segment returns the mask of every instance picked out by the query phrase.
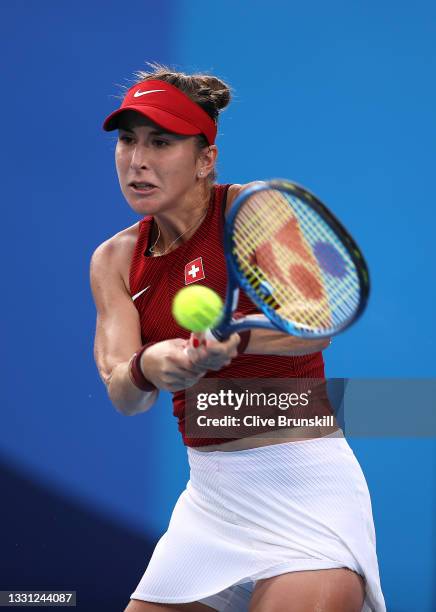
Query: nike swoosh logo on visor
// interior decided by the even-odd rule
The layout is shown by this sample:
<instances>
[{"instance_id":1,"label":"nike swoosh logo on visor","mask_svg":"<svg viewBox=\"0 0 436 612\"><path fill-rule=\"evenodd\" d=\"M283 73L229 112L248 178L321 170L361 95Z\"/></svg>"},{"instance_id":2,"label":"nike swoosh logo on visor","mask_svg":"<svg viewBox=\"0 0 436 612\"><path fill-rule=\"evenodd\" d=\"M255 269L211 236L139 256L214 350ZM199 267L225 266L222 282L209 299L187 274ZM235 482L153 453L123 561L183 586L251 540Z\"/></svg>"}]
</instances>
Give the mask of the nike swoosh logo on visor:
<instances>
[{"instance_id":1,"label":"nike swoosh logo on visor","mask_svg":"<svg viewBox=\"0 0 436 612\"><path fill-rule=\"evenodd\" d=\"M143 92L142 92L139 90L138 90L135 92L133 97L138 97L152 93L159 92L164 92L167 90L151 90Z\"/></svg>"},{"instance_id":2,"label":"nike swoosh logo on visor","mask_svg":"<svg viewBox=\"0 0 436 612\"><path fill-rule=\"evenodd\" d=\"M133 296L132 297L132 301L134 301L150 288L150 286L148 286Z\"/></svg>"}]
</instances>

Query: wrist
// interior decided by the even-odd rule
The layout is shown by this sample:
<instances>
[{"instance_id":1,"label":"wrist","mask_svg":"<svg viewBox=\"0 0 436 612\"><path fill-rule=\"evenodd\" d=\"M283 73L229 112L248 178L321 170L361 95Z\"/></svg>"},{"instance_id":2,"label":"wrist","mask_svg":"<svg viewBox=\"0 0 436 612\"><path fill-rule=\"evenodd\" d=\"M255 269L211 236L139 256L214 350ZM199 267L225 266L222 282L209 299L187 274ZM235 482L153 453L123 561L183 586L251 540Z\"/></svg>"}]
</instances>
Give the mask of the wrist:
<instances>
[{"instance_id":1,"label":"wrist","mask_svg":"<svg viewBox=\"0 0 436 612\"><path fill-rule=\"evenodd\" d=\"M128 368L129 376L132 383L138 388L143 391L149 392L157 389L156 386L145 377L141 364L143 355L146 349L156 343L152 342L147 343L133 355L129 363Z\"/></svg>"}]
</instances>

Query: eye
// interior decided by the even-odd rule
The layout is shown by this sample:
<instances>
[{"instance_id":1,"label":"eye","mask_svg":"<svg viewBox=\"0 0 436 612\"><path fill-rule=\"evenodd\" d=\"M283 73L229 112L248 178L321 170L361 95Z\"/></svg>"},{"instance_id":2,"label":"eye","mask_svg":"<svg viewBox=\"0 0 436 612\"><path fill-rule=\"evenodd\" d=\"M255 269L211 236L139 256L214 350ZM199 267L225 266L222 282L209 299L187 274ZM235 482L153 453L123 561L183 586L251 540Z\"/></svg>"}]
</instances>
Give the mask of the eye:
<instances>
[{"instance_id":1,"label":"eye","mask_svg":"<svg viewBox=\"0 0 436 612\"><path fill-rule=\"evenodd\" d=\"M125 134L120 134L118 138L118 140L127 144L130 144L133 140L131 137Z\"/></svg>"},{"instance_id":2,"label":"eye","mask_svg":"<svg viewBox=\"0 0 436 612\"><path fill-rule=\"evenodd\" d=\"M168 142L168 141L160 139L154 139L154 143L157 147L158 148L164 148L171 143Z\"/></svg>"}]
</instances>

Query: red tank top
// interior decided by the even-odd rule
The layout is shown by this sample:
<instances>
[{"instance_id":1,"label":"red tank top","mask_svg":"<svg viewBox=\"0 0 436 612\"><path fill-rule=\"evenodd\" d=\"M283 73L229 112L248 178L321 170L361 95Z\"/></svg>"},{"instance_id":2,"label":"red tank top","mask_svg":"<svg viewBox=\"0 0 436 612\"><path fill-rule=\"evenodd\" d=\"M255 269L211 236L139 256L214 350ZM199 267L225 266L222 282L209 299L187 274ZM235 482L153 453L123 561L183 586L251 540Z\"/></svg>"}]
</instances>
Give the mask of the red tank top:
<instances>
[{"instance_id":1,"label":"red tank top","mask_svg":"<svg viewBox=\"0 0 436 612\"><path fill-rule=\"evenodd\" d=\"M138 236L131 263L129 276L131 297L148 287L134 302L140 317L142 342L157 342L174 338L189 338L189 332L180 327L174 320L171 313L172 300L179 289L185 286L185 275L189 283L199 281L217 291L224 300L227 281L225 258L223 248L224 217L227 192L230 185L214 185L208 210L205 219L190 239L166 255L158 257L151 257L146 255L149 245L150 232L154 217L148 216L140 220ZM230 365L217 372L213 371L207 373L205 377L222 378L324 378L324 367L322 353L318 352L307 356L275 356L241 355L235 358ZM173 414L178 420L178 426L183 438L185 445L194 447L227 442L230 439L198 438L188 438L185 434L184 420L185 410L185 391L173 393ZM237 310L245 314L260 312L249 298L241 291Z\"/></svg>"}]
</instances>

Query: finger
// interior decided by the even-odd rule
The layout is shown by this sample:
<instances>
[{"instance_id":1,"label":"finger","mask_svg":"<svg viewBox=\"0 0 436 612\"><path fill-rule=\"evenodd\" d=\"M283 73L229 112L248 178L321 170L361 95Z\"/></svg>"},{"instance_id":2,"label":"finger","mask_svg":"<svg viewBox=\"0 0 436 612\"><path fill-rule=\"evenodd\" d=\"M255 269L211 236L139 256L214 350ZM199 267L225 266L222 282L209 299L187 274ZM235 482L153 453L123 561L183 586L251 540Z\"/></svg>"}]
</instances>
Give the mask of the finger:
<instances>
[{"instance_id":1,"label":"finger","mask_svg":"<svg viewBox=\"0 0 436 612\"><path fill-rule=\"evenodd\" d=\"M201 347L201 358L204 359L218 358L223 355L227 353L227 345L223 341L223 343L215 341L208 341L205 347Z\"/></svg>"},{"instance_id":2,"label":"finger","mask_svg":"<svg viewBox=\"0 0 436 612\"><path fill-rule=\"evenodd\" d=\"M204 368L200 367L194 367L189 360L185 367L178 363L172 363L170 367L165 371L166 376L175 376L179 378L192 378L197 377L204 373Z\"/></svg>"},{"instance_id":3,"label":"finger","mask_svg":"<svg viewBox=\"0 0 436 612\"><path fill-rule=\"evenodd\" d=\"M204 365L207 365L207 361L209 358L209 354L208 350L204 344L196 349L191 349L193 348L188 349L188 353L191 364L195 367L203 368Z\"/></svg>"},{"instance_id":4,"label":"finger","mask_svg":"<svg viewBox=\"0 0 436 612\"><path fill-rule=\"evenodd\" d=\"M183 370L179 376L183 376L186 380L186 378L193 379L198 379L204 375L208 371L208 367L205 365L201 366L199 366L193 367L187 370Z\"/></svg>"},{"instance_id":5,"label":"finger","mask_svg":"<svg viewBox=\"0 0 436 612\"><path fill-rule=\"evenodd\" d=\"M198 376L196 377L203 375L207 372L209 368L208 364L203 364L196 366L192 366L191 370L190 371L190 376Z\"/></svg>"},{"instance_id":6,"label":"finger","mask_svg":"<svg viewBox=\"0 0 436 612\"><path fill-rule=\"evenodd\" d=\"M188 371L190 372L203 371L201 364L201 358L204 357L204 352L202 352L202 349L194 349L185 345L182 350L170 356L169 358L174 365L182 370Z\"/></svg>"},{"instance_id":7,"label":"finger","mask_svg":"<svg viewBox=\"0 0 436 612\"><path fill-rule=\"evenodd\" d=\"M236 333L236 338L232 337L232 338L220 343L208 343L206 347L208 359L219 359L236 356L237 352L237 346L239 342L239 337Z\"/></svg>"},{"instance_id":8,"label":"finger","mask_svg":"<svg viewBox=\"0 0 436 612\"><path fill-rule=\"evenodd\" d=\"M232 362L228 361L230 362L224 362L212 364L211 363L208 369L212 371L219 371L223 369L223 368L227 366Z\"/></svg>"},{"instance_id":9,"label":"finger","mask_svg":"<svg viewBox=\"0 0 436 612\"><path fill-rule=\"evenodd\" d=\"M188 345L184 350L184 353L188 358L194 371L198 368L202 369L202 364L205 357L205 353L198 348L194 348Z\"/></svg>"}]
</instances>

